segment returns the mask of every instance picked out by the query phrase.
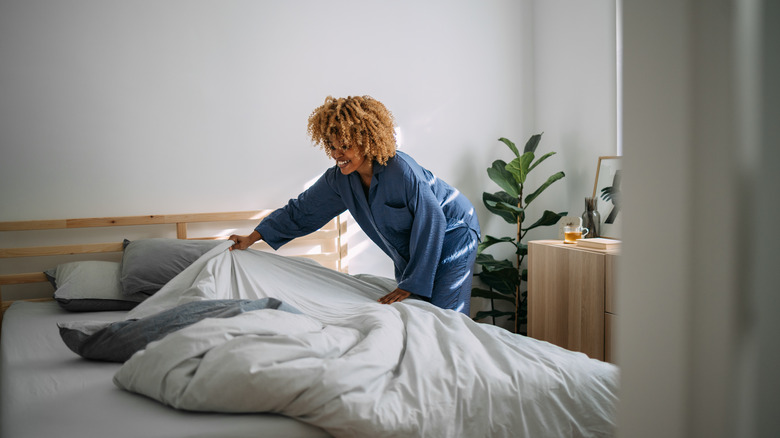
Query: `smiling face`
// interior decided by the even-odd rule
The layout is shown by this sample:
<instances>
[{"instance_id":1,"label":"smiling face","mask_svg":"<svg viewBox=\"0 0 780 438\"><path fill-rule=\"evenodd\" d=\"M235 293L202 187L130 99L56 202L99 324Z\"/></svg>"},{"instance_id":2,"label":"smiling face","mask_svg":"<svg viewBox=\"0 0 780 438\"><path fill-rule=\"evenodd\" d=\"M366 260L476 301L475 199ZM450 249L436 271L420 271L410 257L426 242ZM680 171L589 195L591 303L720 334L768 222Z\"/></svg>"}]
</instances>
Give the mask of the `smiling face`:
<instances>
[{"instance_id":1,"label":"smiling face","mask_svg":"<svg viewBox=\"0 0 780 438\"><path fill-rule=\"evenodd\" d=\"M360 174L361 178L365 181L366 179L370 182L372 174L372 164L361 151L360 148L344 145L339 137L335 135L330 135L327 146L330 156L336 160L337 165L343 174L346 175L356 171Z\"/></svg>"}]
</instances>

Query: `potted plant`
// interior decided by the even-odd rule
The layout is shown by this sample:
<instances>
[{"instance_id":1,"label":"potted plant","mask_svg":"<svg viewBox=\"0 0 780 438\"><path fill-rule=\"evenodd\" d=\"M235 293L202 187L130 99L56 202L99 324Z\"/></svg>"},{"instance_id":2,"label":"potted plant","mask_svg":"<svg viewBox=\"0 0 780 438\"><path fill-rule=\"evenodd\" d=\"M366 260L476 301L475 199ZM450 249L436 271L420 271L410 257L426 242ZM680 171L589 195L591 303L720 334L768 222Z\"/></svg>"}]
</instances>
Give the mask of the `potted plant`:
<instances>
[{"instance_id":1,"label":"potted plant","mask_svg":"<svg viewBox=\"0 0 780 438\"><path fill-rule=\"evenodd\" d=\"M505 138L499 138L516 156L508 164L500 159L493 162L491 167L487 169L488 176L503 190L493 193L483 192L483 203L490 212L499 216L507 222L516 226L516 233L510 236L498 237L486 235L479 246L476 262L481 268L478 278L490 289L479 287L472 288L472 297L479 297L491 299L491 310L478 312L473 319L480 320L491 316L495 324L495 317L508 316L514 321L514 333L520 333L522 328L527 322L527 269L523 269L523 262L528 251L528 246L523 240L527 232L537 227L555 225L567 212L556 213L546 210L538 220L526 226L526 212L529 205L536 199L552 184L565 176L564 172L558 172L549 177L544 183L531 193L525 195L525 185L528 174L542 162L556 153L549 152L536 159L535 153L543 134L535 134L526 142L522 155L513 142ZM514 259L498 260L484 251L499 243L513 245ZM496 309L496 301L506 301L513 304L514 311L504 311Z\"/></svg>"}]
</instances>

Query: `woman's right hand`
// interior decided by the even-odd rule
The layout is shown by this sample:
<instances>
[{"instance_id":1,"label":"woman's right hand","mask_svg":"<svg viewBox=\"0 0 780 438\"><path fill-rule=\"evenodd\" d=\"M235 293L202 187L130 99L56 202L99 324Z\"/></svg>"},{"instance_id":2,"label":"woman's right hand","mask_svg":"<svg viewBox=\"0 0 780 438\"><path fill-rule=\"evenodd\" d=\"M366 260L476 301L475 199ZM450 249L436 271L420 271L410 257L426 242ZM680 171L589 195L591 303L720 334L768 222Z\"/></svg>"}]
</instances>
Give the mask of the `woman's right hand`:
<instances>
[{"instance_id":1,"label":"woman's right hand","mask_svg":"<svg viewBox=\"0 0 780 438\"><path fill-rule=\"evenodd\" d=\"M233 246L230 247L230 250L238 249L243 250L247 249L256 242L262 239L262 237L257 231L253 231L250 235L246 236L234 235L236 234L230 236L229 239L235 242Z\"/></svg>"}]
</instances>

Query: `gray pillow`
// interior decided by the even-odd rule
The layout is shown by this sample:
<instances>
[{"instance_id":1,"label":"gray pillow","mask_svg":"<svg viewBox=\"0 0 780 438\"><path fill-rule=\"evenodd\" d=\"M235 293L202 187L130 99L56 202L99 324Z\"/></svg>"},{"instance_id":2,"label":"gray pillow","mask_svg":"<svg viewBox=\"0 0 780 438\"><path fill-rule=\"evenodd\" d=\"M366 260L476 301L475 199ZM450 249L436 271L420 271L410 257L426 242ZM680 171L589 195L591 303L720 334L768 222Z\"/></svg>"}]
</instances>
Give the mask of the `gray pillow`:
<instances>
[{"instance_id":1,"label":"gray pillow","mask_svg":"<svg viewBox=\"0 0 780 438\"><path fill-rule=\"evenodd\" d=\"M148 297L143 294L135 294L127 295L123 293L119 280L120 272L120 264L116 262L104 261L80 261L61 264L53 269L43 272L55 288L54 298L62 308L71 311L96 311L127 310L131 309Z\"/></svg>"},{"instance_id":2,"label":"gray pillow","mask_svg":"<svg viewBox=\"0 0 780 438\"><path fill-rule=\"evenodd\" d=\"M228 318L245 312L262 309L273 309L300 314L299 310L277 299L271 298L265 298L257 300L209 300L190 302L144 318L120 321L111 323L87 321L81 321L58 324L61 337L67 346L75 353L88 359L116 362L125 362L136 352L145 348L148 343L162 338L166 335L195 323L206 318Z\"/></svg>"},{"instance_id":3,"label":"gray pillow","mask_svg":"<svg viewBox=\"0 0 780 438\"><path fill-rule=\"evenodd\" d=\"M129 295L141 292L150 295L158 291L169 281L190 265L202 255L221 243L222 241L189 240L157 238L132 241L124 240L124 251L121 266L121 275L120 280L124 294Z\"/></svg>"}]
</instances>

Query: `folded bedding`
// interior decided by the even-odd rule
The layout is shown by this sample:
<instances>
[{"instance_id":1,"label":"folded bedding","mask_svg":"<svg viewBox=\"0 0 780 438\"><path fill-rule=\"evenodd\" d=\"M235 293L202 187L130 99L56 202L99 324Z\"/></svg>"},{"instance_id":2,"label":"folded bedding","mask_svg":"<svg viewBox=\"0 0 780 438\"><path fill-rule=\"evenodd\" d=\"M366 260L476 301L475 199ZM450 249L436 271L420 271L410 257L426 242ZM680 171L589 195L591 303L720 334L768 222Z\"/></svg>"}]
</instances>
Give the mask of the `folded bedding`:
<instances>
[{"instance_id":1,"label":"folded bedding","mask_svg":"<svg viewBox=\"0 0 780 438\"><path fill-rule=\"evenodd\" d=\"M387 306L375 301L396 286L391 280L372 276L352 276L329 270L309 260L283 257L258 251L229 251L230 242L212 248L127 315L126 325L87 327L84 336L90 337L103 330L111 337L140 323L153 327L164 319L166 328L153 338L146 337L115 359L130 356L113 377L116 386L144 395L172 407L190 411L245 413L277 412L320 427L336 437L466 436L471 437L604 437L613 435L618 371L613 365L490 325L476 323L458 312L440 309L424 301L410 299ZM181 326L167 327L172 315L196 309ZM237 306L245 306L226 313L219 306Z\"/></svg>"},{"instance_id":2,"label":"folded bedding","mask_svg":"<svg viewBox=\"0 0 780 438\"><path fill-rule=\"evenodd\" d=\"M264 298L257 300L206 300L187 303L141 319L132 319L110 323L99 321L84 321L60 323L58 325L62 339L72 351L87 359L115 362L125 362L136 352L145 348L149 343L162 338L169 334L207 318L228 318L249 311L263 309L273 309L296 313L300 313L298 310L274 298Z\"/></svg>"}]
</instances>

